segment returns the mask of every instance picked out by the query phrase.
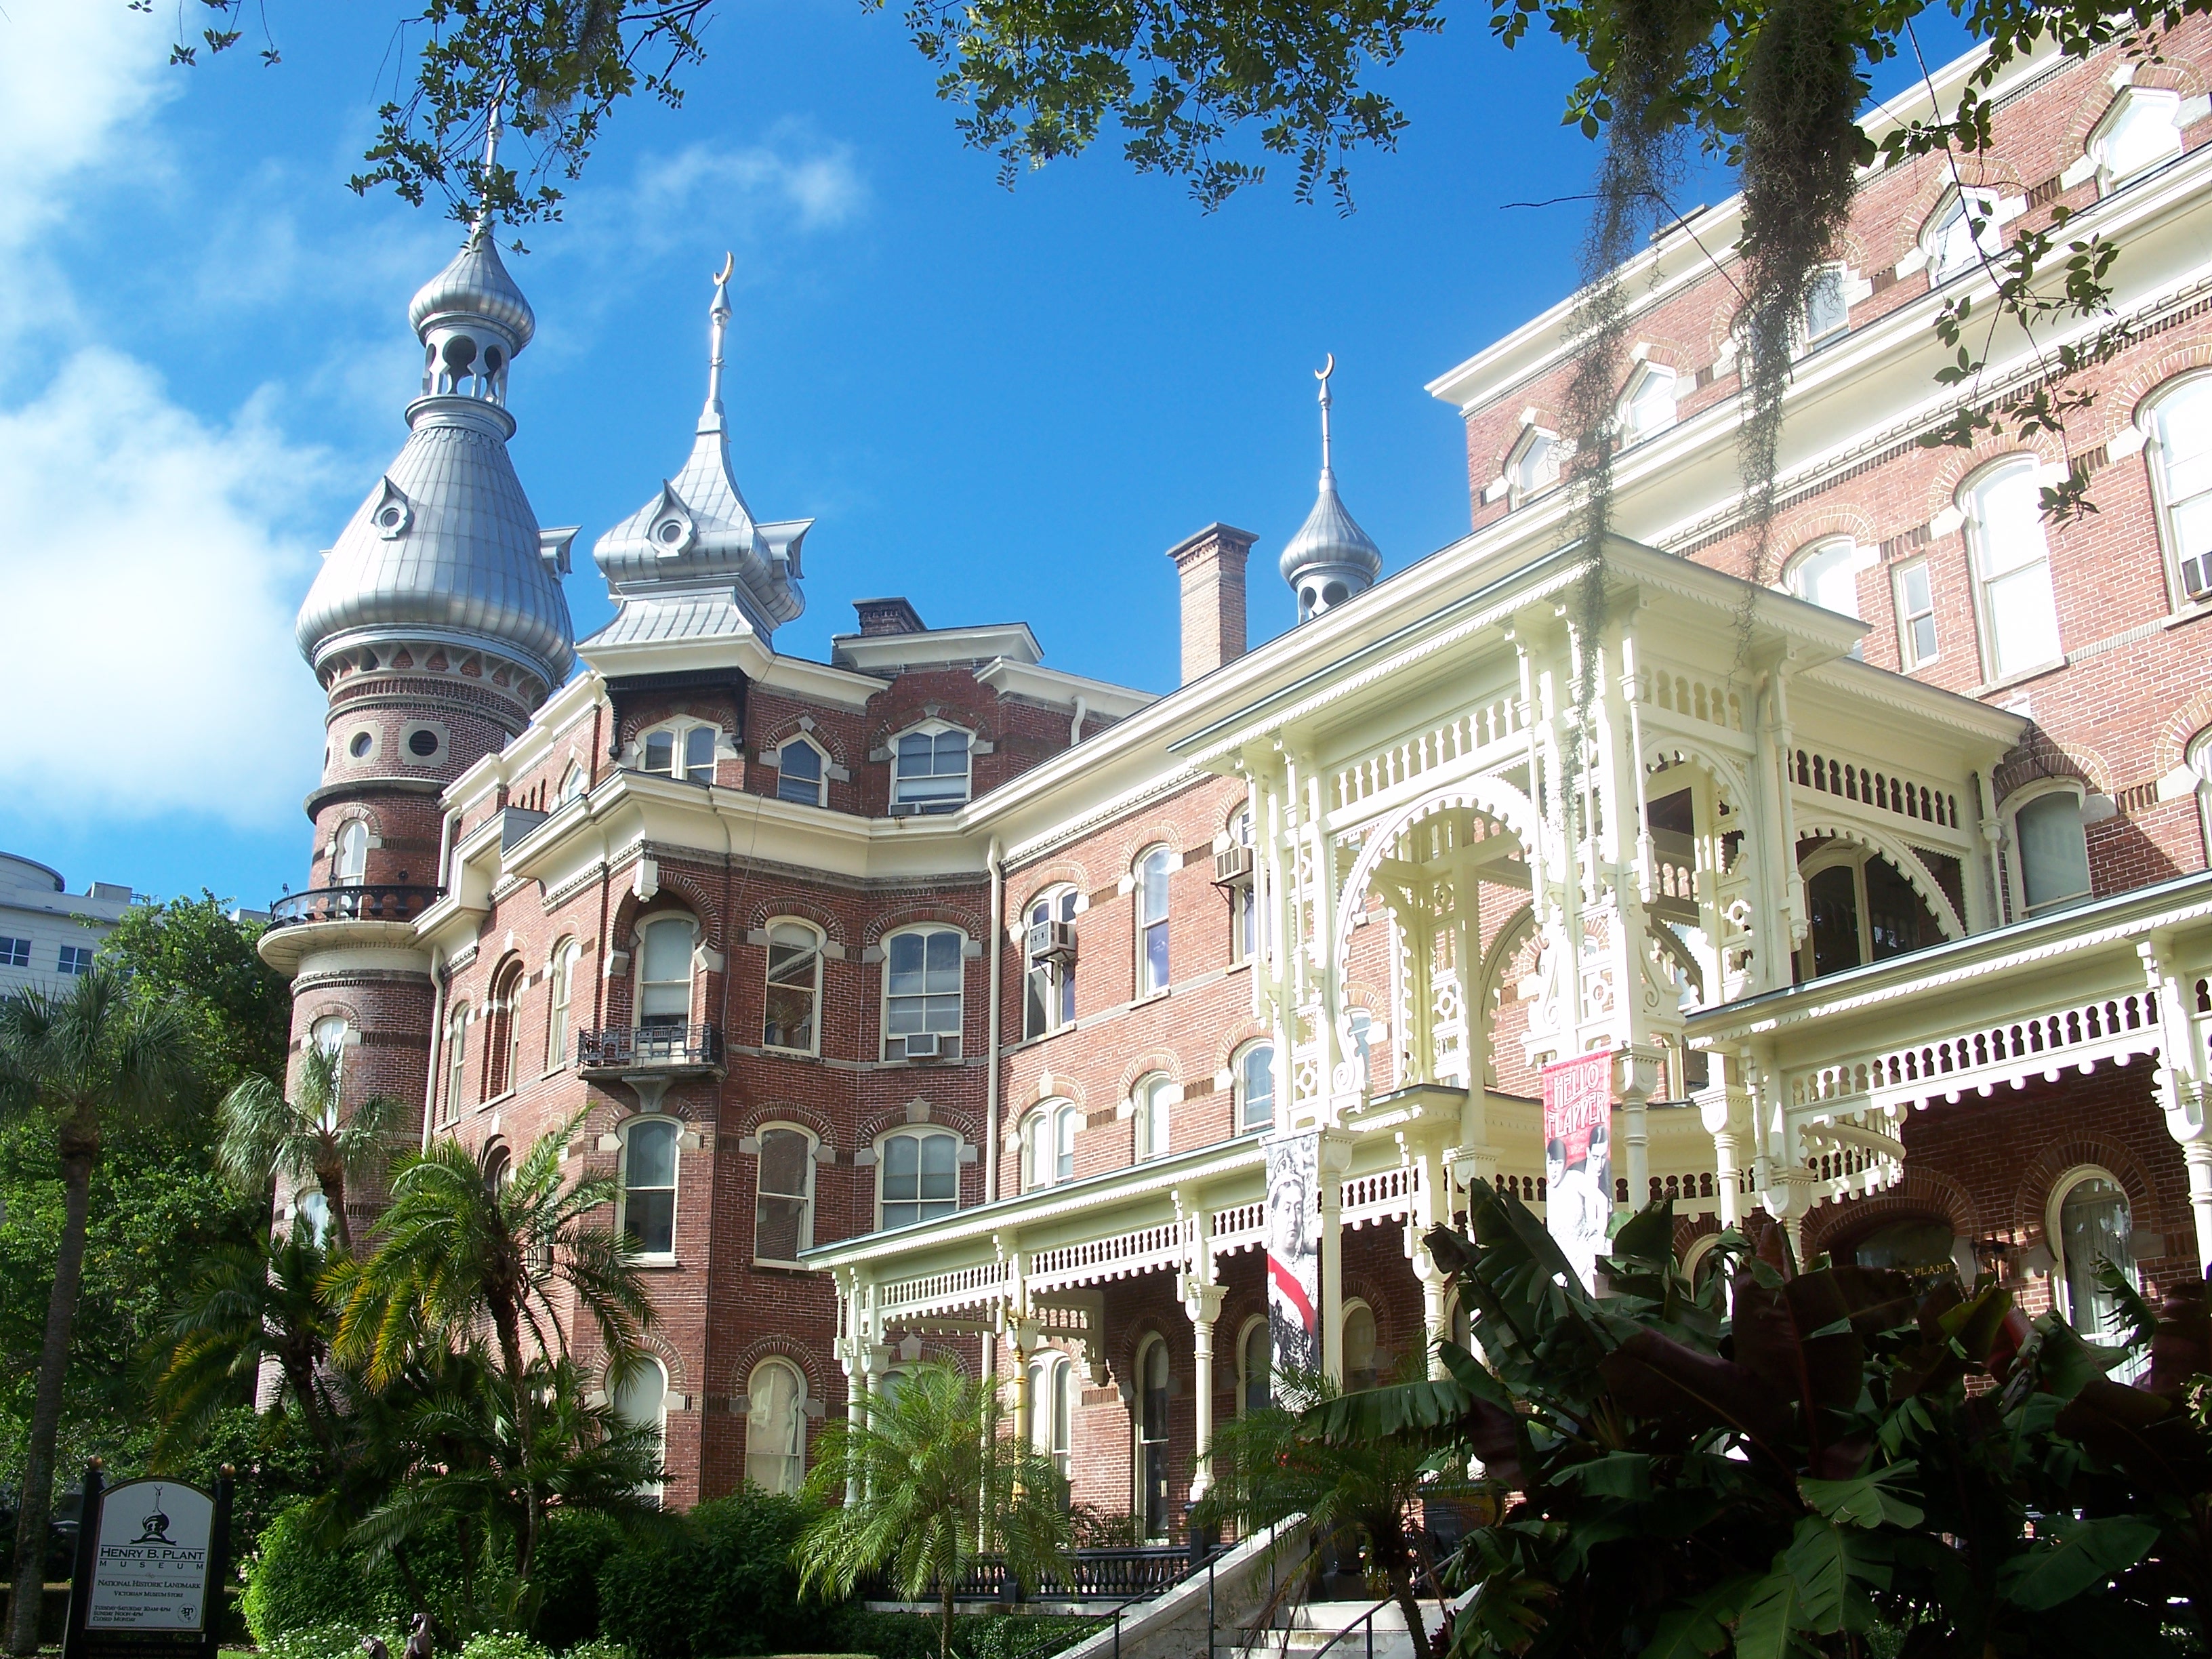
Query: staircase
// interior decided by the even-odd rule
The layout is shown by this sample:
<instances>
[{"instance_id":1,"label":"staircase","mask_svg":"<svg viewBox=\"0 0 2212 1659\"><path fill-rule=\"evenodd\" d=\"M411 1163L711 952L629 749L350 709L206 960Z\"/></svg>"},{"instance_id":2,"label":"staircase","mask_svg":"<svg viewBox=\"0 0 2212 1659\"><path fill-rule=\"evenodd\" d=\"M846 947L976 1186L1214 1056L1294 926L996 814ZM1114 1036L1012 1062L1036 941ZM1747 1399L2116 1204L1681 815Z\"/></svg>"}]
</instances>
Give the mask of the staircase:
<instances>
[{"instance_id":1,"label":"staircase","mask_svg":"<svg viewBox=\"0 0 2212 1659\"><path fill-rule=\"evenodd\" d=\"M1414 1645L1409 1637L1404 1613L1394 1600L1375 1601L1303 1601L1279 1617L1276 1627L1249 1634L1225 1630L1217 1632L1214 1659L1319 1659L1325 1652L1329 1659L1415 1659ZM1432 1604L1421 1608L1429 1634L1440 1627L1443 1617Z\"/></svg>"}]
</instances>

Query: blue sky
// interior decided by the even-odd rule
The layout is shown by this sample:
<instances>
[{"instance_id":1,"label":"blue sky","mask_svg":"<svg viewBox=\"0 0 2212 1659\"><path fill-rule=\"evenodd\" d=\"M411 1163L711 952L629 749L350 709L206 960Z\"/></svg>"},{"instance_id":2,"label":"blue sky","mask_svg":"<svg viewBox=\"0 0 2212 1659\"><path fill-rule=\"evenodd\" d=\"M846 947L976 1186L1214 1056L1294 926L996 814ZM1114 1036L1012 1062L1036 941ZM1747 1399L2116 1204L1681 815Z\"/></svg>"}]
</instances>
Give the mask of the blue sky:
<instances>
[{"instance_id":1,"label":"blue sky","mask_svg":"<svg viewBox=\"0 0 2212 1659\"><path fill-rule=\"evenodd\" d=\"M1557 299L1571 285L1582 207L1504 208L1586 189L1593 148L1557 119L1575 64L1547 43L1502 50L1471 7L1386 78L1413 120L1399 150L1356 163L1357 214L1293 202L1287 173L1202 216L1175 181L1133 174L1110 146L1000 188L991 159L965 150L896 18L846 0L725 1L681 111L642 103L620 112L560 224L533 227L512 268L538 313L538 339L514 368L514 457L541 523L584 526L568 597L581 635L609 613L586 547L680 465L703 389L708 280L726 247L738 256L727 382L739 482L765 518L810 516L806 615L778 634L780 650L820 659L861 596L904 593L932 624L1025 618L1058 666L1164 691L1176 673L1176 592L1165 548L1216 518L1254 530L1254 641L1292 621L1272 558L1310 506L1318 455L1312 370L1335 353L1337 463L1346 501L1398 569L1462 532L1468 514L1459 423L1422 384ZM160 896L209 888L258 906L304 869L322 703L289 631L315 560L398 447L416 359L404 306L459 238L436 212L345 190L392 66L394 6L270 0L283 66L266 70L242 52L190 71L164 65L174 15L129 12L122 0L12 0L0 15L0 572L13 646L0 664L0 848ZM1685 185L1683 207L1730 188L1710 167Z\"/></svg>"}]
</instances>

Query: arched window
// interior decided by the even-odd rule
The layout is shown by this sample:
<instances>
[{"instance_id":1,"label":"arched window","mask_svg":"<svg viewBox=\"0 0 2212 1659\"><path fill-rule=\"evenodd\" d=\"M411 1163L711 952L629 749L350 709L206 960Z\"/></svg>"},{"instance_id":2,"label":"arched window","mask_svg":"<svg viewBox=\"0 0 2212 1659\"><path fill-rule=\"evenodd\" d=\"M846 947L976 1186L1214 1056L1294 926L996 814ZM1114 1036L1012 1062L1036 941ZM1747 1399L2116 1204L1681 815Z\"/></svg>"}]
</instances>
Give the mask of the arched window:
<instances>
[{"instance_id":1,"label":"arched window","mask_svg":"<svg viewBox=\"0 0 2212 1659\"><path fill-rule=\"evenodd\" d=\"M489 1024L485 1042L483 1092L487 1100L511 1092L516 1085L520 1058L519 1006L526 975L521 961L512 958L499 968L489 988L485 1007Z\"/></svg>"},{"instance_id":2,"label":"arched window","mask_svg":"<svg viewBox=\"0 0 2212 1659\"><path fill-rule=\"evenodd\" d=\"M810 1132L793 1127L770 1124L758 1131L758 1164L755 1254L757 1260L782 1264L797 1264L800 1253L812 1245L812 1207L817 1139Z\"/></svg>"},{"instance_id":3,"label":"arched window","mask_svg":"<svg viewBox=\"0 0 2212 1659\"><path fill-rule=\"evenodd\" d=\"M1370 1011L1363 1007L1353 1007L1346 1016L1346 1030L1347 1043L1346 1058L1353 1063L1360 1087L1368 1086L1371 1075L1371 1036L1373 1030L1373 1018Z\"/></svg>"},{"instance_id":4,"label":"arched window","mask_svg":"<svg viewBox=\"0 0 2212 1659\"><path fill-rule=\"evenodd\" d=\"M557 804L562 805L583 796L587 792L588 775L580 763L572 762L564 774L557 794Z\"/></svg>"},{"instance_id":5,"label":"arched window","mask_svg":"<svg viewBox=\"0 0 2212 1659\"><path fill-rule=\"evenodd\" d=\"M2198 733L2191 741L2187 750L2188 763L2197 780L2196 792L2199 807L2200 826L2209 866L2212 864L2212 728Z\"/></svg>"},{"instance_id":6,"label":"arched window","mask_svg":"<svg viewBox=\"0 0 2212 1659\"><path fill-rule=\"evenodd\" d=\"M326 1196L319 1189L309 1189L298 1195L295 1210L294 1228L295 1235L302 1234L319 1249L327 1243L333 1225L331 1210Z\"/></svg>"},{"instance_id":7,"label":"arched window","mask_svg":"<svg viewBox=\"0 0 2212 1659\"><path fill-rule=\"evenodd\" d=\"M364 881L369 833L367 824L358 818L346 820L337 831L332 864L332 886L358 885Z\"/></svg>"},{"instance_id":8,"label":"arched window","mask_svg":"<svg viewBox=\"0 0 2212 1659\"><path fill-rule=\"evenodd\" d=\"M2002 250L2002 236L1996 223L1996 198L1987 191L1976 190L1950 195L1938 209L1923 234L1923 245L1929 258L1932 280L1940 283L1961 271L1978 266L1984 255L1993 258Z\"/></svg>"},{"instance_id":9,"label":"arched window","mask_svg":"<svg viewBox=\"0 0 2212 1659\"><path fill-rule=\"evenodd\" d=\"M885 1060L957 1058L961 1049L964 938L957 929L921 927L891 934L884 943L885 973Z\"/></svg>"},{"instance_id":10,"label":"arched window","mask_svg":"<svg viewBox=\"0 0 2212 1659\"><path fill-rule=\"evenodd\" d=\"M1954 1269L1959 1239L1949 1219L1938 1216L1922 1215L1892 1220L1867 1232L1850 1247L1847 1258L1860 1267L1903 1272L1920 1277Z\"/></svg>"},{"instance_id":11,"label":"arched window","mask_svg":"<svg viewBox=\"0 0 2212 1659\"><path fill-rule=\"evenodd\" d=\"M447 1026L445 1064L447 1072L444 1117L450 1123L459 1116L465 1090L468 1009L465 1004L456 1004L449 1015Z\"/></svg>"},{"instance_id":12,"label":"arched window","mask_svg":"<svg viewBox=\"0 0 2212 1659\"><path fill-rule=\"evenodd\" d=\"M748 1480L770 1492L790 1493L799 1491L805 1468L805 1382L797 1368L786 1360L770 1358L756 1364L748 1378L746 1421L746 1474Z\"/></svg>"},{"instance_id":13,"label":"arched window","mask_svg":"<svg viewBox=\"0 0 2212 1659\"><path fill-rule=\"evenodd\" d=\"M680 1125L666 1118L634 1119L623 1127L621 1158L622 1198L618 1229L639 1255L650 1261L673 1261L677 1206Z\"/></svg>"},{"instance_id":14,"label":"arched window","mask_svg":"<svg viewBox=\"0 0 2212 1659\"><path fill-rule=\"evenodd\" d=\"M629 1426L650 1431L656 1446L665 1446L665 1437L668 1377L661 1362L649 1355L634 1358L613 1384L611 1403L616 1415ZM647 1483L643 1490L647 1496L658 1499L663 1485L658 1479Z\"/></svg>"},{"instance_id":15,"label":"arched window","mask_svg":"<svg viewBox=\"0 0 2212 1659\"><path fill-rule=\"evenodd\" d=\"M2212 598L2212 375L2185 380L2158 398L2149 422L2157 497L2161 509L2165 546L2179 594L2191 601Z\"/></svg>"},{"instance_id":16,"label":"arched window","mask_svg":"<svg viewBox=\"0 0 2212 1659\"><path fill-rule=\"evenodd\" d=\"M2087 152L2096 159L2100 183L2108 188L2179 155L2183 148L2179 94L2171 90L2131 86L2123 88L2114 104L2093 134Z\"/></svg>"},{"instance_id":17,"label":"arched window","mask_svg":"<svg viewBox=\"0 0 2212 1659\"><path fill-rule=\"evenodd\" d=\"M1037 1038L1074 1022L1076 1001L1076 953L1073 927L1078 895L1072 886L1042 895L1029 906L1024 933L1025 969L1024 1038Z\"/></svg>"},{"instance_id":18,"label":"arched window","mask_svg":"<svg viewBox=\"0 0 2212 1659\"><path fill-rule=\"evenodd\" d=\"M1072 1474L1072 1428L1074 1399L1074 1371L1067 1354L1045 1350L1031 1358L1028 1371L1031 1445L1039 1454L1049 1458L1064 1484L1069 1481Z\"/></svg>"},{"instance_id":19,"label":"arched window","mask_svg":"<svg viewBox=\"0 0 2212 1659\"><path fill-rule=\"evenodd\" d=\"M1133 1090L1132 1101L1134 1128L1133 1157L1137 1162L1165 1157L1171 1144L1170 1110L1173 1085L1164 1074L1153 1073L1140 1079Z\"/></svg>"},{"instance_id":20,"label":"arched window","mask_svg":"<svg viewBox=\"0 0 2212 1659\"><path fill-rule=\"evenodd\" d=\"M713 784L715 779L715 753L720 733L719 726L688 721L675 721L646 732L641 740L641 770L697 784Z\"/></svg>"},{"instance_id":21,"label":"arched window","mask_svg":"<svg viewBox=\"0 0 2212 1659\"><path fill-rule=\"evenodd\" d=\"M1376 1324L1371 1308L1364 1300L1355 1299L1345 1303L1340 1323L1343 1386L1347 1389L1372 1389L1378 1380L1377 1340Z\"/></svg>"},{"instance_id":22,"label":"arched window","mask_svg":"<svg viewBox=\"0 0 2212 1659\"><path fill-rule=\"evenodd\" d=\"M1961 497L1975 561L1979 611L1985 634L1985 671L1990 680L2002 680L2059 661L2062 652L2039 493L2039 465L2033 457L2012 458L1980 474Z\"/></svg>"},{"instance_id":23,"label":"arched window","mask_svg":"<svg viewBox=\"0 0 2212 1659\"><path fill-rule=\"evenodd\" d=\"M2062 1313L2078 1333L2093 1342L2112 1340L2120 1299L2100 1279L2106 1265L2118 1268L2130 1284L2136 1283L2131 1239L2133 1214L2124 1190L2107 1170L2084 1166L2068 1172L2053 1186L2046 1213L2046 1234L2054 1258L2053 1280L2063 1293Z\"/></svg>"},{"instance_id":24,"label":"arched window","mask_svg":"<svg viewBox=\"0 0 2212 1659\"><path fill-rule=\"evenodd\" d=\"M1941 929L1925 902L1894 864L1868 849L1832 840L1808 853L1802 862L1810 920L1806 943L1797 952L1796 975L1800 981L1898 956L1940 941Z\"/></svg>"},{"instance_id":25,"label":"arched window","mask_svg":"<svg viewBox=\"0 0 2212 1659\"><path fill-rule=\"evenodd\" d=\"M349 1025L343 1015L328 1015L315 1019L310 1029L309 1042L333 1060L332 1080L334 1085L342 1087L343 1067Z\"/></svg>"},{"instance_id":26,"label":"arched window","mask_svg":"<svg viewBox=\"0 0 2212 1659\"><path fill-rule=\"evenodd\" d=\"M1048 1101L1040 1105L1024 1124L1024 1188L1040 1188L1073 1179L1074 1158L1074 1138L1081 1122L1081 1110L1070 1101Z\"/></svg>"},{"instance_id":27,"label":"arched window","mask_svg":"<svg viewBox=\"0 0 2212 1659\"><path fill-rule=\"evenodd\" d=\"M1273 1403L1273 1357L1271 1332L1266 1317L1255 1316L1244 1322L1238 1339L1238 1374L1237 1399L1240 1415L1265 1408Z\"/></svg>"},{"instance_id":28,"label":"arched window","mask_svg":"<svg viewBox=\"0 0 2212 1659\"><path fill-rule=\"evenodd\" d=\"M893 815L952 811L969 799L970 792L970 733L962 730L933 723L900 736L894 746L894 773L891 804Z\"/></svg>"},{"instance_id":29,"label":"arched window","mask_svg":"<svg viewBox=\"0 0 2212 1659\"><path fill-rule=\"evenodd\" d=\"M1871 560L1863 556L1851 538L1843 536L1820 542L1796 556L1784 569L1784 584L1795 597L1843 616L1860 617L1856 573Z\"/></svg>"},{"instance_id":30,"label":"arched window","mask_svg":"<svg viewBox=\"0 0 2212 1659\"><path fill-rule=\"evenodd\" d=\"M1240 1132L1248 1132L1269 1127L1273 1121L1275 1101L1274 1050L1273 1042L1261 1041L1247 1045L1236 1061L1237 1098L1237 1122Z\"/></svg>"},{"instance_id":31,"label":"arched window","mask_svg":"<svg viewBox=\"0 0 2212 1659\"><path fill-rule=\"evenodd\" d=\"M641 930L638 959L638 1026L646 1028L684 1028L690 1024L692 1006L692 969L696 924L688 915L665 915L646 921Z\"/></svg>"},{"instance_id":32,"label":"arched window","mask_svg":"<svg viewBox=\"0 0 2212 1659\"><path fill-rule=\"evenodd\" d=\"M1675 422L1680 379L1672 369L1647 362L1633 376L1620 410L1623 444L1632 444L1668 429Z\"/></svg>"},{"instance_id":33,"label":"arched window","mask_svg":"<svg viewBox=\"0 0 2212 1659\"><path fill-rule=\"evenodd\" d=\"M2039 794L2019 806L2014 815L2022 903L2027 915L2034 916L2083 902L2091 896L2092 883L2080 798L2072 788L2063 787Z\"/></svg>"},{"instance_id":34,"label":"arched window","mask_svg":"<svg viewBox=\"0 0 2212 1659\"><path fill-rule=\"evenodd\" d=\"M1514 507L1558 482L1561 456L1558 434L1533 425L1526 428L1509 456L1506 466L1510 506Z\"/></svg>"},{"instance_id":35,"label":"arched window","mask_svg":"<svg viewBox=\"0 0 2212 1659\"><path fill-rule=\"evenodd\" d=\"M1140 855L1136 866L1136 990L1139 997L1165 990L1170 983L1170 878L1173 866L1172 853L1165 847L1156 847Z\"/></svg>"},{"instance_id":36,"label":"arched window","mask_svg":"<svg viewBox=\"0 0 2212 1659\"><path fill-rule=\"evenodd\" d=\"M571 939L556 943L550 962L548 982L548 1018L545 1049L545 1070L550 1073L564 1066L567 1060L569 1016L574 995L576 970L581 951L580 942Z\"/></svg>"},{"instance_id":37,"label":"arched window","mask_svg":"<svg viewBox=\"0 0 2212 1659\"><path fill-rule=\"evenodd\" d=\"M886 1231L953 1214L958 1205L959 1141L948 1131L915 1131L898 1132L886 1138L878 1147L878 1227Z\"/></svg>"},{"instance_id":38,"label":"arched window","mask_svg":"<svg viewBox=\"0 0 2212 1659\"><path fill-rule=\"evenodd\" d=\"M1170 1519L1169 1496L1169 1441L1170 1360L1164 1340L1157 1334L1146 1337L1138 1354L1135 1370L1138 1385L1135 1406L1137 1510L1146 1538L1163 1539L1168 1535Z\"/></svg>"},{"instance_id":39,"label":"arched window","mask_svg":"<svg viewBox=\"0 0 2212 1659\"><path fill-rule=\"evenodd\" d=\"M817 806L823 805L825 768L823 753L806 738L793 738L781 745L777 755L778 771L777 798L787 802Z\"/></svg>"},{"instance_id":40,"label":"arched window","mask_svg":"<svg viewBox=\"0 0 2212 1659\"><path fill-rule=\"evenodd\" d=\"M802 921L778 921L769 926L763 1046L790 1053L811 1055L819 1052L818 1014L820 1001L823 937L819 929Z\"/></svg>"}]
</instances>

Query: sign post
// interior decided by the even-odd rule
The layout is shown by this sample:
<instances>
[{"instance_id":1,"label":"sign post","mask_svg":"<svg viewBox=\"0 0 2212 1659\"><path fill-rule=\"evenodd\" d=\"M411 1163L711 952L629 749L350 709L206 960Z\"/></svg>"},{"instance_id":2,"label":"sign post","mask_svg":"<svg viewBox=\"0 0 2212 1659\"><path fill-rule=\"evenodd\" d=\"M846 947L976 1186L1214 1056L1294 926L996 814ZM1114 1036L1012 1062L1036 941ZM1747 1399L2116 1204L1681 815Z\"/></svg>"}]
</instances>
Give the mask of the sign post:
<instances>
[{"instance_id":1,"label":"sign post","mask_svg":"<svg viewBox=\"0 0 2212 1659\"><path fill-rule=\"evenodd\" d=\"M87 1469L63 1659L216 1659L222 1632L228 1563L231 1479L226 1468L212 1494L169 1477L148 1477L107 1486L97 1460Z\"/></svg>"},{"instance_id":2,"label":"sign post","mask_svg":"<svg viewBox=\"0 0 2212 1659\"><path fill-rule=\"evenodd\" d=\"M1546 1066L1541 1072L1543 1124L1546 1148L1547 1228L1587 1287L1595 1288L1595 1263L1607 1247L1613 1209L1614 1182L1609 1155L1613 1055L1602 1049Z\"/></svg>"}]
</instances>

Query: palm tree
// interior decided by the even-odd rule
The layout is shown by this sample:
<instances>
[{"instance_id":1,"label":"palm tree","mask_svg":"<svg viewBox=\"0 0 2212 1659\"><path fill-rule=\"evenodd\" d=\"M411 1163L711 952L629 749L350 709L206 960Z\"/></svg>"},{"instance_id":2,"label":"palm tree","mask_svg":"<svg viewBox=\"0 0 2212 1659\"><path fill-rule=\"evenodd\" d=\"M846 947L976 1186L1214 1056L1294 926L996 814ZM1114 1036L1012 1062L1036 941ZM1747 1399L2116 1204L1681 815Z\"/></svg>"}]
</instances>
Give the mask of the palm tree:
<instances>
[{"instance_id":1,"label":"palm tree","mask_svg":"<svg viewBox=\"0 0 2212 1659\"><path fill-rule=\"evenodd\" d=\"M346 1199L349 1177L357 1182L381 1170L391 1149L388 1138L404 1108L391 1096L372 1095L347 1112L341 1109L341 1050L311 1041L302 1048L295 1099L262 1075L250 1076L234 1087L221 1103L217 1161L225 1176L241 1190L258 1197L266 1193L272 1176L299 1184L311 1176L316 1181L332 1218L339 1249L350 1254L354 1243Z\"/></svg>"},{"instance_id":2,"label":"palm tree","mask_svg":"<svg viewBox=\"0 0 2212 1659\"><path fill-rule=\"evenodd\" d=\"M1070 1517L1061 1501L1064 1484L1048 1457L1012 1432L997 1391L945 1365L924 1364L906 1371L896 1390L856 1400L855 1414L826 1426L805 1487L808 1497L830 1505L803 1534L793 1553L803 1589L846 1599L863 1578L882 1572L905 1599L921 1601L934 1584L940 1606L940 1659L949 1656L954 1593L980 1553L1002 1553L1010 1573L1026 1584L1072 1580ZM849 1482L858 1496L843 1503Z\"/></svg>"},{"instance_id":3,"label":"palm tree","mask_svg":"<svg viewBox=\"0 0 2212 1659\"><path fill-rule=\"evenodd\" d=\"M1402 1435L1348 1440L1324 1436L1314 1412L1340 1393L1322 1373L1292 1369L1276 1378L1276 1402L1217 1427L1209 1458L1217 1482L1198 1505L1194 1519L1206 1527L1232 1520L1249 1533L1301 1515L1320 1546L1316 1554L1354 1560L1362 1550L1402 1613L1417 1656L1435 1654L1414 1590L1416 1571L1435 1585L1435 1571L1413 1511L1417 1504L1482 1497L1485 1490L1466 1480L1464 1458L1455 1467L1418 1436ZM1400 1382L1418 1380L1424 1355L1413 1354L1407 1360Z\"/></svg>"},{"instance_id":4,"label":"palm tree","mask_svg":"<svg viewBox=\"0 0 2212 1659\"><path fill-rule=\"evenodd\" d=\"M173 1316L157 1360L152 1395L161 1420L154 1450L161 1457L257 1382L264 1364L274 1363L284 1395L299 1407L303 1425L314 1443L328 1453L333 1447L332 1403L324 1375L333 1325L322 1289L330 1259L303 1224L296 1220L290 1234L216 1251L204 1261L187 1297Z\"/></svg>"},{"instance_id":5,"label":"palm tree","mask_svg":"<svg viewBox=\"0 0 2212 1659\"><path fill-rule=\"evenodd\" d=\"M0 1000L0 1114L41 1120L51 1127L64 1184L64 1218L41 1347L17 1524L9 1650L19 1655L35 1652L55 1458L67 1360L83 1267L91 1183L111 1123L129 1115L166 1111L190 1081L185 1027L173 1004L135 1000L120 975L97 963L65 994L52 995L30 988Z\"/></svg>"}]
</instances>

